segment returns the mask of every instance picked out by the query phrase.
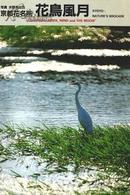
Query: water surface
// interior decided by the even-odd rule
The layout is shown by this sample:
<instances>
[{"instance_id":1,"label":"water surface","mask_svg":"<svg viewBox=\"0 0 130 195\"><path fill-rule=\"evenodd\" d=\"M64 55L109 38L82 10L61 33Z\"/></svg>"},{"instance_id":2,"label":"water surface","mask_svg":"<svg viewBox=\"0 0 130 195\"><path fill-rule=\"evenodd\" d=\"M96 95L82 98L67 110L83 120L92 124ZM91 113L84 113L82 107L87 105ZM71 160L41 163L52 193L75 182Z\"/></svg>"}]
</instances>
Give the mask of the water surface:
<instances>
[{"instance_id":1,"label":"water surface","mask_svg":"<svg viewBox=\"0 0 130 195\"><path fill-rule=\"evenodd\" d=\"M38 80L38 76L30 74L16 74L15 79L4 80L0 80L0 123L11 122L19 124L23 123L30 126L38 125L42 122L46 124L51 126L55 125L60 126L65 125L78 126L77 114L74 97L77 87L70 85L66 82L56 82L52 80L46 81ZM82 88L81 92L79 96L80 101L84 108L88 110L92 117L95 124L114 124L121 123L125 124L130 122L130 84L118 82L119 83L108 83L100 84L91 83L88 85L82 83Z\"/></svg>"}]
</instances>

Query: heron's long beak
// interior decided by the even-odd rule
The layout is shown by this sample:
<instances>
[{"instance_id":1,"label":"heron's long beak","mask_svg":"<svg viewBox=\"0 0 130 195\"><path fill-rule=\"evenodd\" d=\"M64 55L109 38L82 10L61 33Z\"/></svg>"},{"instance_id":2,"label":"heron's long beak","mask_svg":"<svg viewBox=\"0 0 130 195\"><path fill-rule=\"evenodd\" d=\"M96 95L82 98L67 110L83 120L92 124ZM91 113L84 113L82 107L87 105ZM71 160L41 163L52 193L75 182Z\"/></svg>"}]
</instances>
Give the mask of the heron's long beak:
<instances>
[{"instance_id":1,"label":"heron's long beak","mask_svg":"<svg viewBox=\"0 0 130 195\"><path fill-rule=\"evenodd\" d=\"M80 83L77 81L71 81L70 80L69 85L76 85Z\"/></svg>"}]
</instances>

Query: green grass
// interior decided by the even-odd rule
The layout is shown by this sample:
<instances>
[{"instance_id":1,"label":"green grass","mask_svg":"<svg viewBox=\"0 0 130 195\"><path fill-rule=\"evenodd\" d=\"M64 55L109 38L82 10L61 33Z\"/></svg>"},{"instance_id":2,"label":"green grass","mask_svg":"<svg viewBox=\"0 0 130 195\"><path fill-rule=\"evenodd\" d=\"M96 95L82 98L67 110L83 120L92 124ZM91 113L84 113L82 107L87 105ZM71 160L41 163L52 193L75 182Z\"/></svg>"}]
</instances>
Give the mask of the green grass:
<instances>
[{"instance_id":1,"label":"green grass","mask_svg":"<svg viewBox=\"0 0 130 195\"><path fill-rule=\"evenodd\" d=\"M116 182L120 184L116 186L107 186L111 189L111 193L103 191L87 191L86 194L92 194L117 195L130 194L130 157L130 126L126 125L119 125L111 127L107 126L102 127L98 126L94 128L94 133L91 135L86 134L82 129L76 129L69 127L57 128L59 127L46 127L44 124L43 127L35 127L31 128L23 126L5 125L0 129L0 139L6 139L9 143L5 145L1 141L0 148L0 162L18 156L26 156L30 155L39 157L45 161L50 165L54 163L57 165L55 171L62 172L67 170L67 165L72 164L77 174L82 168L89 168L95 166L99 169L98 178L103 181L110 178L114 172L118 177ZM86 195L84 194L79 194L77 191L76 194L80 195ZM105 175L101 173L105 170Z\"/></svg>"},{"instance_id":2,"label":"green grass","mask_svg":"<svg viewBox=\"0 0 130 195\"><path fill-rule=\"evenodd\" d=\"M93 165L102 168L106 171L115 172L119 175L123 176L130 177L130 126L126 126L120 125L112 127L98 127L100 126L95 127L93 135L87 135L82 129L78 130L68 127L58 128L54 127L50 128L44 127L39 128L39 127L33 128L19 127L9 126L7 125L0 129L0 134L6 134L6 137L10 138L14 141L8 147L8 154L13 154L14 155L19 153L21 155L32 155L37 156L49 162L47 163L57 163L59 167L65 168L67 165L71 164L75 165L75 170L79 170L81 166ZM6 150L7 153L7 150L1 143L0 148L1 155L3 155Z\"/></svg>"},{"instance_id":3,"label":"green grass","mask_svg":"<svg viewBox=\"0 0 130 195\"><path fill-rule=\"evenodd\" d=\"M3 40L7 41L8 44L16 46L27 46L33 43L45 43L59 41L59 42L63 41L66 43L72 41L80 41L81 37L82 38L89 41L87 42L99 42L106 41L108 36L110 35L111 31L108 27L97 28L91 27L87 27L65 26L0 26L0 39Z\"/></svg>"}]
</instances>

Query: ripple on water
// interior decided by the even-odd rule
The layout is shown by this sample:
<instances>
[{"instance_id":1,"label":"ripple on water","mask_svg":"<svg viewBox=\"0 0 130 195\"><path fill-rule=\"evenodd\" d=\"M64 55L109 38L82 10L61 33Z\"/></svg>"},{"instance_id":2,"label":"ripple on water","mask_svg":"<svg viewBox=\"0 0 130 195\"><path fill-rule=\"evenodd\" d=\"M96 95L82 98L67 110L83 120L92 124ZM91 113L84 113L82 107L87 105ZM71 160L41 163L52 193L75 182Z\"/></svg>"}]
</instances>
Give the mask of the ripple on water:
<instances>
[{"instance_id":1,"label":"ripple on water","mask_svg":"<svg viewBox=\"0 0 130 195\"><path fill-rule=\"evenodd\" d=\"M74 97L75 93L77 89L76 86L72 86L65 82L55 82L54 80L44 81L37 81L37 76L30 74L17 74L13 80L0 80L0 87L0 123L3 123L9 121L20 124L24 123L31 126L40 124L42 122L48 125L54 125L58 126L67 125L76 126L79 124L77 118L77 114ZM118 82L114 83L108 83L100 84L90 83L89 85L83 84L81 92L79 96L80 101L83 106L89 111L92 117L95 124L110 124L125 123L129 123L130 115L130 88L129 83L123 83Z\"/></svg>"}]
</instances>

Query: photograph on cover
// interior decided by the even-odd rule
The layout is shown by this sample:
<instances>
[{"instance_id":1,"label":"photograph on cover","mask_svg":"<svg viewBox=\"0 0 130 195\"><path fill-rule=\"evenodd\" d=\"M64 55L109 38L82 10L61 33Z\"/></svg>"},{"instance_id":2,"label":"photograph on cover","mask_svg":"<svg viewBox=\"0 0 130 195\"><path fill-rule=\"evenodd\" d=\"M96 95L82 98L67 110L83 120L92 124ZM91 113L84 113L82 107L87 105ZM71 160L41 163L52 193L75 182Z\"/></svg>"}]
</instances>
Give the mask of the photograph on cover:
<instances>
[{"instance_id":1,"label":"photograph on cover","mask_svg":"<svg viewBox=\"0 0 130 195\"><path fill-rule=\"evenodd\" d=\"M43 4L37 3L35 15L34 14L34 8L26 9L26 4L11 4L2 3L0 6L0 174L0 194L4 195L16 194L59 195L116 194L130 194L130 142L130 26L123 24L128 24L128 16L125 11L119 12L121 6L113 13L113 8L107 12L105 8L96 5L91 11L91 4L76 3L72 4L68 3L63 5L47 3ZM106 18L109 18L107 25L103 25ZM112 18L113 22L112 25L109 24ZM121 25L118 23L121 19Z\"/></svg>"}]
</instances>

